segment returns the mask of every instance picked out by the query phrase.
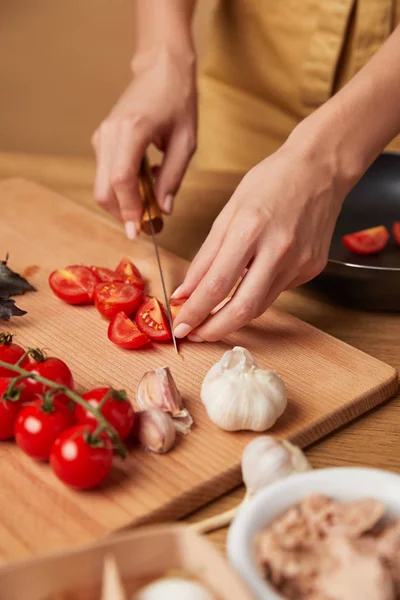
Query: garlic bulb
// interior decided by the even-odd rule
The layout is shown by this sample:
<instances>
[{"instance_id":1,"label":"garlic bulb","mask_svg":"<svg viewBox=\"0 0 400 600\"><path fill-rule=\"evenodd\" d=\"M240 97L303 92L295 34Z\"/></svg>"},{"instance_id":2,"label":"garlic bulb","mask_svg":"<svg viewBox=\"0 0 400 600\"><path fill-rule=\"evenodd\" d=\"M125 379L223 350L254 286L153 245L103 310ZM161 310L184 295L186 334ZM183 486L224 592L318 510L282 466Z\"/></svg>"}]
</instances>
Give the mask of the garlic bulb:
<instances>
[{"instance_id":1,"label":"garlic bulb","mask_svg":"<svg viewBox=\"0 0 400 600\"><path fill-rule=\"evenodd\" d=\"M287 405L287 397L284 383L277 373L272 370L259 369L250 352L241 347L236 347L223 355L220 361L211 368L204 379L201 391L201 398L212 421L221 428L228 431L247 430L262 432L272 427L284 411Z\"/></svg>"},{"instance_id":2,"label":"garlic bulb","mask_svg":"<svg viewBox=\"0 0 400 600\"><path fill-rule=\"evenodd\" d=\"M246 488L246 498L252 497L267 485L293 474L303 472L311 469L311 466L301 449L285 440L279 440L271 436L262 436L254 439L246 446L242 456L242 478Z\"/></svg>"},{"instance_id":3,"label":"garlic bulb","mask_svg":"<svg viewBox=\"0 0 400 600\"><path fill-rule=\"evenodd\" d=\"M187 579L170 577L158 580L148 585L133 596L132 600L215 600L215 597L209 592L199 583Z\"/></svg>"},{"instance_id":4,"label":"garlic bulb","mask_svg":"<svg viewBox=\"0 0 400 600\"><path fill-rule=\"evenodd\" d=\"M174 417L174 424L177 430L187 435L190 430L193 420L189 412L183 405L183 400L180 394L168 366L163 368L157 368L144 374L138 386L136 395L137 403L141 410L146 410L152 408L158 408Z\"/></svg>"},{"instance_id":5,"label":"garlic bulb","mask_svg":"<svg viewBox=\"0 0 400 600\"><path fill-rule=\"evenodd\" d=\"M160 409L155 408L143 411L137 413L138 423L136 429L136 436L140 443L148 450L158 453L166 453L175 445L176 437L176 429L171 417Z\"/></svg>"}]
</instances>

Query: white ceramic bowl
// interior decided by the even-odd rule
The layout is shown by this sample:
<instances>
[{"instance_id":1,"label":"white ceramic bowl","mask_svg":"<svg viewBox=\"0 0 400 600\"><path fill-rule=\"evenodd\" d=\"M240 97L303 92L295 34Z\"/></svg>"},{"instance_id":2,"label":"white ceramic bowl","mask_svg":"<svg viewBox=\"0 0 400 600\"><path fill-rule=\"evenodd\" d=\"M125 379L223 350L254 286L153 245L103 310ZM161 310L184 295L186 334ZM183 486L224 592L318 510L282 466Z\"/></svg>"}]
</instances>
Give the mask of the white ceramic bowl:
<instances>
[{"instance_id":1,"label":"white ceramic bowl","mask_svg":"<svg viewBox=\"0 0 400 600\"><path fill-rule=\"evenodd\" d=\"M255 562L253 552L253 541L256 534L291 506L313 492L323 493L340 500L352 500L368 497L377 499L385 503L388 515L392 517L400 517L400 475L380 470L364 468L331 468L311 471L293 476L266 487L256 497L243 507L230 528L228 538L228 554L230 561L258 600L283 600L262 577Z\"/></svg>"}]
</instances>

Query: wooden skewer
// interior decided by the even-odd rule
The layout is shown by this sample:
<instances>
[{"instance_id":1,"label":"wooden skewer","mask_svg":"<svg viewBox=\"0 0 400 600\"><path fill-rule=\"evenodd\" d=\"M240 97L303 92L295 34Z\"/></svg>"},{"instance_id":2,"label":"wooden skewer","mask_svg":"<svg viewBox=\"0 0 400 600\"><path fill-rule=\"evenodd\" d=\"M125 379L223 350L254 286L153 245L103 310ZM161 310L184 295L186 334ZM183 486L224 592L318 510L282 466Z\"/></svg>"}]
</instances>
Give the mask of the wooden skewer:
<instances>
[{"instance_id":1,"label":"wooden skewer","mask_svg":"<svg viewBox=\"0 0 400 600\"><path fill-rule=\"evenodd\" d=\"M141 223L141 230L148 235L152 235L151 222L155 233L159 233L163 227L163 220L162 215L154 194L151 169L146 154L142 160L139 175L139 185L144 204L144 208Z\"/></svg>"}]
</instances>

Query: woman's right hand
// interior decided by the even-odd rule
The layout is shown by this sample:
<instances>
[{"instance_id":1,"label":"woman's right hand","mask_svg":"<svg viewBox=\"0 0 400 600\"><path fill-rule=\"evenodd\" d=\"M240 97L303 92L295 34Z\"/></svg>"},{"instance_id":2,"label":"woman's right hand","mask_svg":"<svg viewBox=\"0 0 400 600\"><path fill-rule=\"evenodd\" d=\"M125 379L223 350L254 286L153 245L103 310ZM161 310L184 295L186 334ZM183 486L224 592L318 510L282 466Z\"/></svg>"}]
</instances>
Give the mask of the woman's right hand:
<instances>
[{"instance_id":1,"label":"woman's right hand","mask_svg":"<svg viewBox=\"0 0 400 600\"><path fill-rule=\"evenodd\" d=\"M134 239L139 233L143 208L138 183L138 174L141 161L148 146L153 143L165 154L155 180L155 193L160 208L167 214L171 213L174 198L192 156L196 148L197 118L197 105L194 57L178 55L174 50L164 47L137 55L132 62L133 78L115 106L93 135L92 142L96 153L97 167L95 186L95 199L99 205L124 222L127 238Z\"/></svg>"}]
</instances>

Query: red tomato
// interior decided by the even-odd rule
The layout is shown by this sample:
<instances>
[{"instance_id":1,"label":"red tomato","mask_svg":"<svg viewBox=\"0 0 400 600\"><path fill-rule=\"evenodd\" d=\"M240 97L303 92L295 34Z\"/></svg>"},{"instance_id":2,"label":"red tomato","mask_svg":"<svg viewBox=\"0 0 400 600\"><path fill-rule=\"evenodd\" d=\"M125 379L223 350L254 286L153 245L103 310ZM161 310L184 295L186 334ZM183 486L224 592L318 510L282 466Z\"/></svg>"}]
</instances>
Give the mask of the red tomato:
<instances>
[{"instance_id":1,"label":"red tomato","mask_svg":"<svg viewBox=\"0 0 400 600\"><path fill-rule=\"evenodd\" d=\"M379 253L386 245L389 239L389 233L385 226L379 226L373 228L346 235L342 237L342 241L347 248L353 252L363 255L367 255Z\"/></svg>"},{"instance_id":2,"label":"red tomato","mask_svg":"<svg viewBox=\"0 0 400 600\"><path fill-rule=\"evenodd\" d=\"M14 435L14 426L18 415L25 403L30 400L30 396L26 394L22 381L18 384L12 393L7 393L8 388L12 380L12 377L4 377L0 379L0 440L6 440L12 438Z\"/></svg>"},{"instance_id":3,"label":"red tomato","mask_svg":"<svg viewBox=\"0 0 400 600\"><path fill-rule=\"evenodd\" d=\"M65 362L60 359L53 357L45 357L45 355L40 352L36 352L34 355L35 360L24 367L26 370L46 378L59 385L64 386L70 389L74 389L74 383L72 374ZM24 381L27 391L33 396L42 394L49 388L36 380L29 378ZM63 400L63 403L67 403L66 397L62 394L59 394L59 400ZM41 358L42 356L44 360L36 360Z\"/></svg>"},{"instance_id":4,"label":"red tomato","mask_svg":"<svg viewBox=\"0 0 400 600\"><path fill-rule=\"evenodd\" d=\"M73 427L63 432L57 439L52 448L50 456L50 464L57 477L69 486L79 489L87 489L92 488L102 482L111 470L112 462L112 448L111 441L105 436L97 440L92 440L93 429L90 425Z\"/></svg>"},{"instance_id":5,"label":"red tomato","mask_svg":"<svg viewBox=\"0 0 400 600\"><path fill-rule=\"evenodd\" d=\"M120 393L115 390L112 395L105 402L100 411L117 432L121 440L126 439L133 427L135 419L135 414L131 404L124 394ZM74 411L76 422L81 425L90 424L97 425L97 419L92 413L80 405L76 403ZM104 397L111 388L105 387L93 389L82 396L91 406L97 408Z\"/></svg>"},{"instance_id":6,"label":"red tomato","mask_svg":"<svg viewBox=\"0 0 400 600\"><path fill-rule=\"evenodd\" d=\"M400 245L400 222L394 222L392 229L392 233L396 243Z\"/></svg>"},{"instance_id":7,"label":"red tomato","mask_svg":"<svg viewBox=\"0 0 400 600\"><path fill-rule=\"evenodd\" d=\"M97 284L95 292L95 305L99 312L105 317L110 320L119 312L123 311L129 316L135 312L142 299L142 292L135 286L121 282L113 282Z\"/></svg>"},{"instance_id":8,"label":"red tomato","mask_svg":"<svg viewBox=\"0 0 400 600\"><path fill-rule=\"evenodd\" d=\"M188 299L187 297L183 297L185 298L174 299L170 299L170 308L173 321L174 321L183 305Z\"/></svg>"},{"instance_id":9,"label":"red tomato","mask_svg":"<svg viewBox=\"0 0 400 600\"><path fill-rule=\"evenodd\" d=\"M16 364L22 357L25 353L25 350L20 346L12 342L13 338L12 334L8 334L0 333L0 360L7 363L12 364ZM0 367L0 377L14 377L18 375L11 370L4 367ZM22 362L20 366L23 367L29 362L29 358L27 357Z\"/></svg>"},{"instance_id":10,"label":"red tomato","mask_svg":"<svg viewBox=\"0 0 400 600\"><path fill-rule=\"evenodd\" d=\"M122 348L127 349L136 349L141 347L150 342L150 339L143 333L139 330L135 322L128 318L124 312L120 312L115 315L108 328L108 337L113 343Z\"/></svg>"},{"instance_id":11,"label":"red tomato","mask_svg":"<svg viewBox=\"0 0 400 600\"><path fill-rule=\"evenodd\" d=\"M101 282L105 282L124 281L124 276L117 272L117 271L102 267L91 266L90 268L96 275Z\"/></svg>"},{"instance_id":12,"label":"red tomato","mask_svg":"<svg viewBox=\"0 0 400 600\"><path fill-rule=\"evenodd\" d=\"M169 340L172 338L170 327L162 306L156 297L147 298L147 299L139 308L136 315L136 323L140 331L146 334L151 339L161 341Z\"/></svg>"},{"instance_id":13,"label":"red tomato","mask_svg":"<svg viewBox=\"0 0 400 600\"><path fill-rule=\"evenodd\" d=\"M140 272L134 264L125 256L120 262L116 270L123 278L126 283L130 283L141 289L144 289L145 283L142 276Z\"/></svg>"},{"instance_id":14,"label":"red tomato","mask_svg":"<svg viewBox=\"0 0 400 600\"><path fill-rule=\"evenodd\" d=\"M49 277L49 284L54 294L62 300L70 304L77 305L90 304L93 300L95 287L99 281L95 273L87 267L75 265L71 265L63 269L59 269L51 273Z\"/></svg>"},{"instance_id":15,"label":"red tomato","mask_svg":"<svg viewBox=\"0 0 400 600\"><path fill-rule=\"evenodd\" d=\"M17 445L27 454L36 460L45 461L49 460L51 448L59 435L74 424L74 418L72 412L64 405L53 401L48 408L42 397L34 402L22 408L17 417L15 424L14 434Z\"/></svg>"}]
</instances>

